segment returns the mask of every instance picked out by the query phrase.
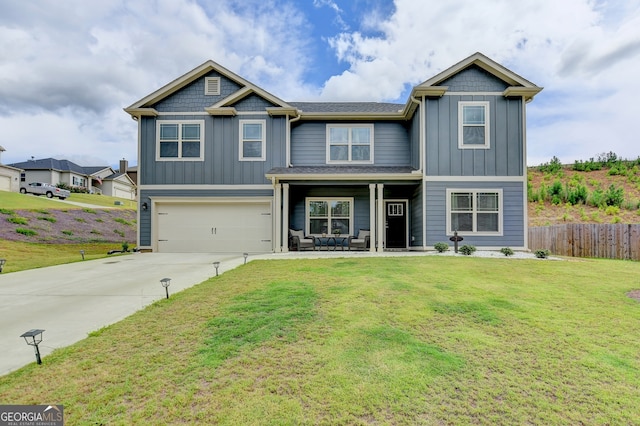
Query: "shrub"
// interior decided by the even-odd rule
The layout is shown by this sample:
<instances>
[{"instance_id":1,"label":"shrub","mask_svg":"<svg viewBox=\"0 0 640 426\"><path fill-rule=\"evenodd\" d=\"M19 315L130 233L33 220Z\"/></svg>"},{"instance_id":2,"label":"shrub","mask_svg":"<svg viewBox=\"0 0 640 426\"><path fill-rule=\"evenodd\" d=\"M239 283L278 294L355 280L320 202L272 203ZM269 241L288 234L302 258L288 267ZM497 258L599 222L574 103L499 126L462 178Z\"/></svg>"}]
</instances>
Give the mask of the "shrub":
<instances>
[{"instance_id":1,"label":"shrub","mask_svg":"<svg viewBox=\"0 0 640 426\"><path fill-rule=\"evenodd\" d=\"M540 250L536 250L534 253L537 258L545 259L546 257L547 259L550 254L550 251L547 249L538 249Z\"/></svg>"},{"instance_id":2,"label":"shrub","mask_svg":"<svg viewBox=\"0 0 640 426\"><path fill-rule=\"evenodd\" d=\"M508 257L514 255L514 251L510 248L509 247L505 247L500 250L501 253Z\"/></svg>"},{"instance_id":3,"label":"shrub","mask_svg":"<svg viewBox=\"0 0 640 426\"><path fill-rule=\"evenodd\" d=\"M69 230L61 230L62 234L69 236L72 236L73 234L73 232Z\"/></svg>"},{"instance_id":4,"label":"shrub","mask_svg":"<svg viewBox=\"0 0 640 426\"><path fill-rule=\"evenodd\" d=\"M122 224L127 226L131 226L131 223L125 220L126 219L119 218L115 218L114 221ZM334 233L337 233L339 231L334 231Z\"/></svg>"},{"instance_id":5,"label":"shrub","mask_svg":"<svg viewBox=\"0 0 640 426\"><path fill-rule=\"evenodd\" d=\"M16 213L12 210L7 209L3 208L0 208L0 213L2 214L9 215L13 215Z\"/></svg>"},{"instance_id":6,"label":"shrub","mask_svg":"<svg viewBox=\"0 0 640 426\"><path fill-rule=\"evenodd\" d=\"M86 223L86 220L83 218L74 218L75 221L82 223Z\"/></svg>"},{"instance_id":7,"label":"shrub","mask_svg":"<svg viewBox=\"0 0 640 426\"><path fill-rule=\"evenodd\" d=\"M544 173L548 173L555 174L561 172L563 167L559 159L555 156L554 155L549 163L545 163L539 166L539 170Z\"/></svg>"},{"instance_id":8,"label":"shrub","mask_svg":"<svg viewBox=\"0 0 640 426\"><path fill-rule=\"evenodd\" d=\"M7 222L8 221L15 224L21 225L25 225L28 223L28 219L22 217L16 216L12 217L7 218Z\"/></svg>"},{"instance_id":9,"label":"shrub","mask_svg":"<svg viewBox=\"0 0 640 426\"><path fill-rule=\"evenodd\" d=\"M33 236L37 235L37 232L30 229L22 228L17 228L16 231L18 233L27 236Z\"/></svg>"},{"instance_id":10,"label":"shrub","mask_svg":"<svg viewBox=\"0 0 640 426\"><path fill-rule=\"evenodd\" d=\"M447 243L441 242L439 242L434 244L434 249L438 251L440 253L442 253L449 250L449 247Z\"/></svg>"},{"instance_id":11,"label":"shrub","mask_svg":"<svg viewBox=\"0 0 640 426\"><path fill-rule=\"evenodd\" d=\"M472 245L464 245L460 247L459 250L463 255L470 255L476 251L476 247Z\"/></svg>"},{"instance_id":12,"label":"shrub","mask_svg":"<svg viewBox=\"0 0 640 426\"><path fill-rule=\"evenodd\" d=\"M621 207L624 201L624 191L623 187L617 188L612 183L605 194L605 204L608 206L614 206Z\"/></svg>"},{"instance_id":13,"label":"shrub","mask_svg":"<svg viewBox=\"0 0 640 426\"><path fill-rule=\"evenodd\" d=\"M607 215L614 216L619 214L620 212L620 208L617 206L607 206L605 210L605 214Z\"/></svg>"},{"instance_id":14,"label":"shrub","mask_svg":"<svg viewBox=\"0 0 640 426\"><path fill-rule=\"evenodd\" d=\"M588 194L587 189L583 184L579 184L575 187L569 187L567 190L567 200L570 204L574 205L579 204L584 204L587 202Z\"/></svg>"},{"instance_id":15,"label":"shrub","mask_svg":"<svg viewBox=\"0 0 640 426\"><path fill-rule=\"evenodd\" d=\"M128 252L129 246L130 245L126 242L123 242L122 245L122 251L124 252Z\"/></svg>"},{"instance_id":16,"label":"shrub","mask_svg":"<svg viewBox=\"0 0 640 426\"><path fill-rule=\"evenodd\" d=\"M121 231L117 229L115 229L114 232L115 233L121 237L124 238L125 235L124 232Z\"/></svg>"},{"instance_id":17,"label":"shrub","mask_svg":"<svg viewBox=\"0 0 640 426\"><path fill-rule=\"evenodd\" d=\"M83 211L87 213L93 214L97 214L98 213L94 210L90 208L84 208Z\"/></svg>"},{"instance_id":18,"label":"shrub","mask_svg":"<svg viewBox=\"0 0 640 426\"><path fill-rule=\"evenodd\" d=\"M52 223L56 223L57 221L58 220L54 217L42 216L37 218L40 220L44 220Z\"/></svg>"}]
</instances>

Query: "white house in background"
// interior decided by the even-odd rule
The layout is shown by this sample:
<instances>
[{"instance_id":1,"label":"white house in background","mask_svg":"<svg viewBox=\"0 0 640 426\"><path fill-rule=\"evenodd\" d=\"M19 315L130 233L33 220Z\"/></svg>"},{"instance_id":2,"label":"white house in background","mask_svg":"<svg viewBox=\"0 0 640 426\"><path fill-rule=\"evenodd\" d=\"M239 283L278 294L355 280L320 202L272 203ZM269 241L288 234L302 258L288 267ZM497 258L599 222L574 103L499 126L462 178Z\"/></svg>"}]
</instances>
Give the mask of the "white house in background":
<instances>
[{"instance_id":1,"label":"white house in background","mask_svg":"<svg viewBox=\"0 0 640 426\"><path fill-rule=\"evenodd\" d=\"M136 185L126 173L117 172L109 166L102 166L84 167L67 160L60 160L52 158L28 160L24 162L11 164L12 167L22 169L20 176L19 183L27 184L31 182L43 182L55 185L62 183L74 188L84 188L91 192L131 200L135 199L136 191Z\"/></svg>"},{"instance_id":2,"label":"white house in background","mask_svg":"<svg viewBox=\"0 0 640 426\"><path fill-rule=\"evenodd\" d=\"M0 191L18 192L20 187L20 175L23 171L22 169L10 166L3 165L1 159L1 154L6 150L0 145Z\"/></svg>"}]
</instances>

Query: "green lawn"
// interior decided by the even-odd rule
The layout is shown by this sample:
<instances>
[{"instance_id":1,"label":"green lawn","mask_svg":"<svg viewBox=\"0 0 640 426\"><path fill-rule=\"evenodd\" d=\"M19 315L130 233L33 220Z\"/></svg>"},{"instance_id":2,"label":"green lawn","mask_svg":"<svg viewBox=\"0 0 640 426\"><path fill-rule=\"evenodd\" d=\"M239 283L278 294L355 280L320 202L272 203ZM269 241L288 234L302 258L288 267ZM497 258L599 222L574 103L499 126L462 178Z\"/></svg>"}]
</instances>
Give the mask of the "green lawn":
<instances>
[{"instance_id":1,"label":"green lawn","mask_svg":"<svg viewBox=\"0 0 640 426\"><path fill-rule=\"evenodd\" d=\"M0 191L0 207L14 210L23 209L66 209L70 210L83 208L72 204L58 202L54 200L49 200L42 196L37 196L4 191ZM127 200L103 195L91 194L81 194L73 193L66 201L71 201L96 205L97 206L127 209L137 209L136 201ZM116 201L122 202L122 206L114 205Z\"/></svg>"},{"instance_id":2,"label":"green lawn","mask_svg":"<svg viewBox=\"0 0 640 426\"><path fill-rule=\"evenodd\" d=\"M44 358L41 367L33 364L0 379L0 401L5 404L64 404L66 424L331 424L640 424L640 304L625 294L640 287L640 263L602 260L551 261L428 256L418 257L254 261L159 302L117 324L91 334L87 339Z\"/></svg>"}]
</instances>

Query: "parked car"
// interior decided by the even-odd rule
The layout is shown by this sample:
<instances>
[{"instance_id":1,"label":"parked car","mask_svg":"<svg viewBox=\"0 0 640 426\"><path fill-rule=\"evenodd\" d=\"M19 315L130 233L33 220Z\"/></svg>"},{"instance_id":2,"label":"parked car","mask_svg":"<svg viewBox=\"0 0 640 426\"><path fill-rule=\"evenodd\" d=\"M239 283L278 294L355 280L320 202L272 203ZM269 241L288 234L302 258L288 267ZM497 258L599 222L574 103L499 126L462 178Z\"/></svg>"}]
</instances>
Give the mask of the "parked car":
<instances>
[{"instance_id":1,"label":"parked car","mask_svg":"<svg viewBox=\"0 0 640 426\"><path fill-rule=\"evenodd\" d=\"M44 195L48 198L58 197L61 201L70 196L70 191L62 189L50 184L41 182L33 182L26 185L22 185L19 191L23 194L30 193L36 195Z\"/></svg>"}]
</instances>

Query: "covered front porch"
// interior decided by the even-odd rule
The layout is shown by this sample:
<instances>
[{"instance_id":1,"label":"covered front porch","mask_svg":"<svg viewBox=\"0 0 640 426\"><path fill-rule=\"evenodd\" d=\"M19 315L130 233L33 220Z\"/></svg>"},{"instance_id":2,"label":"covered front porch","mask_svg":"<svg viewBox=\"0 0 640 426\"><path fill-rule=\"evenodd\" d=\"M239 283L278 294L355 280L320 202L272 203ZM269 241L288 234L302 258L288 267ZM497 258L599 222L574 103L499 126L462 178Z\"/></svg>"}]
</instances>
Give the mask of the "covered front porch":
<instances>
[{"instance_id":1,"label":"covered front porch","mask_svg":"<svg viewBox=\"0 0 640 426\"><path fill-rule=\"evenodd\" d=\"M274 180L274 252L283 252L302 249L324 251L356 250L374 252L389 250L409 250L420 241L416 241L416 234L422 235L421 176L411 173L390 173L386 173L364 179L357 175L345 173L320 179L317 174L296 176L280 174ZM293 231L304 238L306 245L295 244L291 237ZM366 234L366 244L361 244Z\"/></svg>"}]
</instances>

